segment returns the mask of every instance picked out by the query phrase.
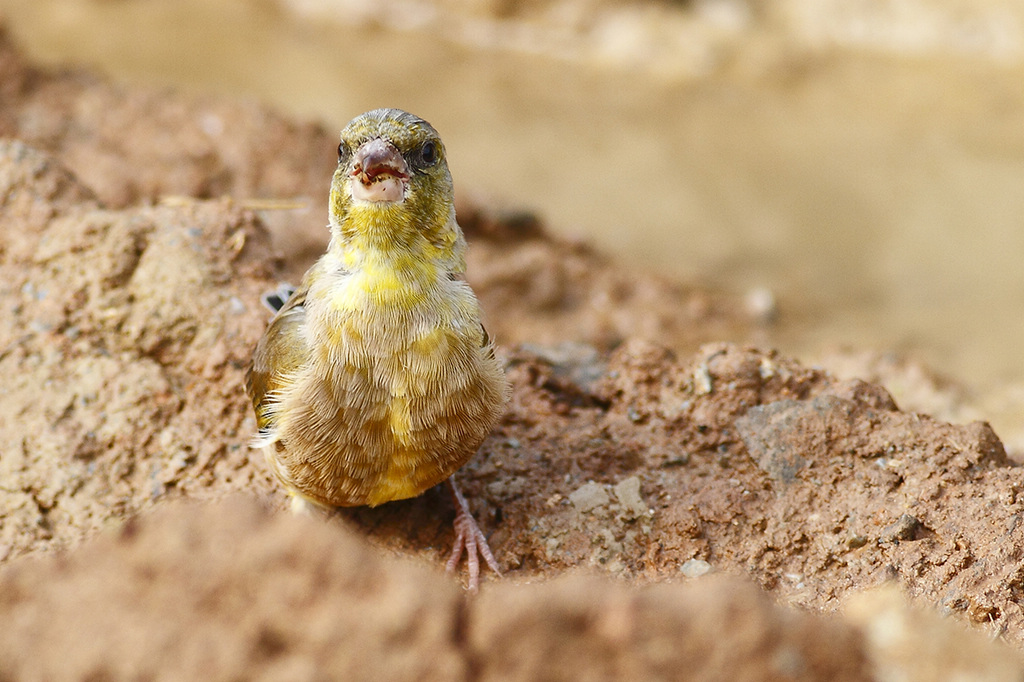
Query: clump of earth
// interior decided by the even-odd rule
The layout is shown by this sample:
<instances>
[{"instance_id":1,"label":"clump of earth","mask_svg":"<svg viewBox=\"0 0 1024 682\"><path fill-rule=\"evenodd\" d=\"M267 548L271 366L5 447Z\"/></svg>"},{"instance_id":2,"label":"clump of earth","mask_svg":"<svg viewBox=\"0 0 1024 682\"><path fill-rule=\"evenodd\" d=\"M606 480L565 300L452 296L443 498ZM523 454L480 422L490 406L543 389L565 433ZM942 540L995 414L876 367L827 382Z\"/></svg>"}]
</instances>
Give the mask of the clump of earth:
<instances>
[{"instance_id":1,"label":"clump of earth","mask_svg":"<svg viewBox=\"0 0 1024 682\"><path fill-rule=\"evenodd\" d=\"M379 508L343 510L325 519L293 516L261 457L247 446L256 428L241 385L252 349L268 320L259 295L300 273L322 247L335 134L315 124L291 121L253 104L115 85L84 72L42 72L0 38L0 316L0 428L5 435L0 467L0 679L314 679L656 679L833 680L888 679L1020 679L1024 626L1024 473L986 422L954 424L900 407L880 383L838 377L755 344L771 319L731 294L627 270L585 245L552 238L534 216L499 211L461 199L457 210L470 242L469 279L480 297L514 390L508 413L458 477L502 567L473 597L440 568L452 541L453 508L441 489Z\"/></svg>"}]
</instances>

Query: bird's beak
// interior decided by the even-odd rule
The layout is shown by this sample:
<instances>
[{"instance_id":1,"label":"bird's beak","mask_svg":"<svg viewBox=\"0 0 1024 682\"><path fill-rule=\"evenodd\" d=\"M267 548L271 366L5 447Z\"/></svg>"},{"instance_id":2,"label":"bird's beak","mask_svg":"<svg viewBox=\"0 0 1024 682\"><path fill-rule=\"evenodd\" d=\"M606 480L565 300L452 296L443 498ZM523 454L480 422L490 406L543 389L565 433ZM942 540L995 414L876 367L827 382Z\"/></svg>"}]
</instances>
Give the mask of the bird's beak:
<instances>
[{"instance_id":1,"label":"bird's beak","mask_svg":"<svg viewBox=\"0 0 1024 682\"><path fill-rule=\"evenodd\" d=\"M355 199L370 202L397 202L404 199L409 179L409 170L406 161L394 145L384 139L376 138L361 145L356 151L354 167L351 173L352 181L352 194Z\"/></svg>"}]
</instances>

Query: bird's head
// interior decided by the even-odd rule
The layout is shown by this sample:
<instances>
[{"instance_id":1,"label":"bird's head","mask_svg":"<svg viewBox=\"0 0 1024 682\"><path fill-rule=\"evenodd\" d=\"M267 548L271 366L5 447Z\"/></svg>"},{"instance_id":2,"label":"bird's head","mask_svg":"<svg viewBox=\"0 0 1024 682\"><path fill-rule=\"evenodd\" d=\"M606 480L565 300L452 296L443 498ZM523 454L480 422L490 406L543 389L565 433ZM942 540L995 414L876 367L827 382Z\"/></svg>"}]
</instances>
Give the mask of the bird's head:
<instances>
[{"instance_id":1,"label":"bird's head","mask_svg":"<svg viewBox=\"0 0 1024 682\"><path fill-rule=\"evenodd\" d=\"M353 119L342 131L338 151L339 159L331 190L331 224L336 238L357 248L451 250L458 248L461 236L454 219L453 188L443 145L437 132L429 123L409 113L395 109L376 109Z\"/></svg>"}]
</instances>

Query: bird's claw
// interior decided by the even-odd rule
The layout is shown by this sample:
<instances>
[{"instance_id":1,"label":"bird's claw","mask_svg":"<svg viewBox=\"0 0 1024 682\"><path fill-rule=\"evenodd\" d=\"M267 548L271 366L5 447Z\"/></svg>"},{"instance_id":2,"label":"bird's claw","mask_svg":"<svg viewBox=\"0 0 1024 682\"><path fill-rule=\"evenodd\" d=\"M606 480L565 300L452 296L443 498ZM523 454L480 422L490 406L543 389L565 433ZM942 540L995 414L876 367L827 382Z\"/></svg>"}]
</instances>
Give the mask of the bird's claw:
<instances>
[{"instance_id":1,"label":"bird's claw","mask_svg":"<svg viewBox=\"0 0 1024 682\"><path fill-rule=\"evenodd\" d=\"M497 575L501 576L501 571L485 537L474 518L465 499L452 479L448 478L455 502L456 514L454 523L455 539L451 554L446 564L446 570L450 573L457 569L465 549L469 573L468 588L470 592L477 592L479 586L480 566L480 556Z\"/></svg>"}]
</instances>

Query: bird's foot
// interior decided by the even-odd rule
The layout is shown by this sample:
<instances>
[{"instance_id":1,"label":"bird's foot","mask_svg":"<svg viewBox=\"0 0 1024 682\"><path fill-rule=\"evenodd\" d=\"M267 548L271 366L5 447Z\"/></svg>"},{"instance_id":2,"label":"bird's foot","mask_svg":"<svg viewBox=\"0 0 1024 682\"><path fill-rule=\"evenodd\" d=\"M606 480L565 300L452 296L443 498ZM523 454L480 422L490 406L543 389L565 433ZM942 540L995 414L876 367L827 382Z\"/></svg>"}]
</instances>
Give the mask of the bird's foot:
<instances>
[{"instance_id":1,"label":"bird's foot","mask_svg":"<svg viewBox=\"0 0 1024 682\"><path fill-rule=\"evenodd\" d=\"M456 511L454 526L456 535L453 548L446 566L446 572L453 573L458 566L464 550L466 554L469 572L468 587L469 591L475 593L479 588L480 565L480 556L497 575L501 575L497 563L486 539L474 518L465 499L454 482L454 477L450 477L448 481L455 501Z\"/></svg>"}]
</instances>

